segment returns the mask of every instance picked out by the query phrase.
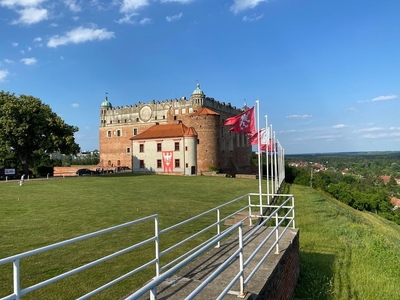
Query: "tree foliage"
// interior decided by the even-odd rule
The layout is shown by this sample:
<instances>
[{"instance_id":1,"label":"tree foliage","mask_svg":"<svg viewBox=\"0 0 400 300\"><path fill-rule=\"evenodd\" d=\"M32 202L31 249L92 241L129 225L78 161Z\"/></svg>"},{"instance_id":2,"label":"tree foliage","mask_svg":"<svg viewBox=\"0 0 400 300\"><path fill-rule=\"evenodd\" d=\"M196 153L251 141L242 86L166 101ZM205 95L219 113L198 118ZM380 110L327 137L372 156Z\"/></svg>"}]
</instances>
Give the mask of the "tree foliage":
<instances>
[{"instance_id":1,"label":"tree foliage","mask_svg":"<svg viewBox=\"0 0 400 300\"><path fill-rule=\"evenodd\" d=\"M79 150L79 145L75 143L74 133L78 131L77 127L66 124L58 115L51 110L50 106L42 103L41 100L32 96L21 95L18 97L14 94L4 91L0 91L0 156L5 157L11 155L20 160L26 174L28 170L28 165L32 164L34 157L55 152L69 154L76 154Z\"/></svg>"}]
</instances>

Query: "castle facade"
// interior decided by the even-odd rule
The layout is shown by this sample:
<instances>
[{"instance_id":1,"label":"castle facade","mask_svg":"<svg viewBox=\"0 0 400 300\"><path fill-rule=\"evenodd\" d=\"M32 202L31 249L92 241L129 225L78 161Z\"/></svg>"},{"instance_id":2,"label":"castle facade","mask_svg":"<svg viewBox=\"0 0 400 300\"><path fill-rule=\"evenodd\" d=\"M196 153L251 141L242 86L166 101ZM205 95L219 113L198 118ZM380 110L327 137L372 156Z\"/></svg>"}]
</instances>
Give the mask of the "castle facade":
<instances>
[{"instance_id":1,"label":"castle facade","mask_svg":"<svg viewBox=\"0 0 400 300\"><path fill-rule=\"evenodd\" d=\"M170 173L190 175L195 175L211 169L218 169L228 173L249 173L251 169L252 150L245 133L231 133L224 124L227 118L240 114L246 107L239 109L228 103L220 102L206 96L198 83L189 100L184 97L178 99L159 101L153 101L120 107L113 107L107 97L100 106L100 118L99 139L100 161L99 166L105 169L121 167L127 167L135 172Z\"/></svg>"}]
</instances>

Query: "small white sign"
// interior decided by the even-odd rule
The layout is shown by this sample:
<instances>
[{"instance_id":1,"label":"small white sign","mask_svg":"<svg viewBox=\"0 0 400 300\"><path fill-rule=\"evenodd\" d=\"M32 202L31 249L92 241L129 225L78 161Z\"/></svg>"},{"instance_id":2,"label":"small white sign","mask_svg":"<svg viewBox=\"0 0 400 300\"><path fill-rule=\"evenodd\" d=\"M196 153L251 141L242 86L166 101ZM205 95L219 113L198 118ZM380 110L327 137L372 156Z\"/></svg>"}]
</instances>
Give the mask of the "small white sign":
<instances>
[{"instance_id":1,"label":"small white sign","mask_svg":"<svg viewBox=\"0 0 400 300\"><path fill-rule=\"evenodd\" d=\"M15 175L15 169L5 169L5 175Z\"/></svg>"}]
</instances>

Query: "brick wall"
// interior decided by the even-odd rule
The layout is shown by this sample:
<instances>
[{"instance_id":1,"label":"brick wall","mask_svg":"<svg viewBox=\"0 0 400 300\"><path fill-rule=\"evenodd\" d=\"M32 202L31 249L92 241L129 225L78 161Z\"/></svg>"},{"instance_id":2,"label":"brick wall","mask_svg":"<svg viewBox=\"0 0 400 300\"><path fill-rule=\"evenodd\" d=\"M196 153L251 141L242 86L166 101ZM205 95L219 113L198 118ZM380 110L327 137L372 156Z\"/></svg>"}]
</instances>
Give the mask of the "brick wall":
<instances>
[{"instance_id":1,"label":"brick wall","mask_svg":"<svg viewBox=\"0 0 400 300\"><path fill-rule=\"evenodd\" d=\"M290 245L285 251L283 255L258 296L254 299L259 300L288 300L292 299L299 275L300 262L299 243L299 230L293 240L293 241Z\"/></svg>"}]
</instances>

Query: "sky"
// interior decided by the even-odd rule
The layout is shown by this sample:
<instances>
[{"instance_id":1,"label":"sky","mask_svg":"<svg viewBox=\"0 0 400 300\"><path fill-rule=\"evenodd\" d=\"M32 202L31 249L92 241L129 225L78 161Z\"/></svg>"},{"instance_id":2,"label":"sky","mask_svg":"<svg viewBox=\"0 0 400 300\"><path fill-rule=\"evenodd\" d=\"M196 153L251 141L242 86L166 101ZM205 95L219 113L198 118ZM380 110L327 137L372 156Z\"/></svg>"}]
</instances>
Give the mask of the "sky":
<instances>
[{"instance_id":1,"label":"sky","mask_svg":"<svg viewBox=\"0 0 400 300\"><path fill-rule=\"evenodd\" d=\"M286 154L368 151L400 151L400 17L400 0L337 0L333 1L307 0L84 0L0 0L0 90L34 96L50 106L67 124L80 127L74 138L83 151L99 149L100 105L107 94L112 106L122 106L190 96L199 81L206 96L239 107L256 105L258 99L260 128L266 126L266 116Z\"/></svg>"}]
</instances>

